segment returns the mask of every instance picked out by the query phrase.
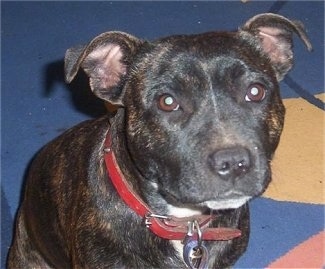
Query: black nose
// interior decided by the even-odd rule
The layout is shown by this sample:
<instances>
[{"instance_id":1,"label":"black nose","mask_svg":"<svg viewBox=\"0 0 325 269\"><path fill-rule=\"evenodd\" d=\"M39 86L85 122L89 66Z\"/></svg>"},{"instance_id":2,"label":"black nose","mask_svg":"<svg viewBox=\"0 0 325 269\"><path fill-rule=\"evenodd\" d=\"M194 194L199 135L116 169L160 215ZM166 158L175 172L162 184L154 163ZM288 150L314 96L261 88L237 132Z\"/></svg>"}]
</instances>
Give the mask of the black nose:
<instances>
[{"instance_id":1,"label":"black nose","mask_svg":"<svg viewBox=\"0 0 325 269\"><path fill-rule=\"evenodd\" d=\"M225 179L236 177L240 177L247 173L251 166L250 155L249 151L245 148L241 147L233 147L231 148L226 148L218 150L212 153L208 158L208 162L210 169L221 177Z\"/></svg>"}]
</instances>

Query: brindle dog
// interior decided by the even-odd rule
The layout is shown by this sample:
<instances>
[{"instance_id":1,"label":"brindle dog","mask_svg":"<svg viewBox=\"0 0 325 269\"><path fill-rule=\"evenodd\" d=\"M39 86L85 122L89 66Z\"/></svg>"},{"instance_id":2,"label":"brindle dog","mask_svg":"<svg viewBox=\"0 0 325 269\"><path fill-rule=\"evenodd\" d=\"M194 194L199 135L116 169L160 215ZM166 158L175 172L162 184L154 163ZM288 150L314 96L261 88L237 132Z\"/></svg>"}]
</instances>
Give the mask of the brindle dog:
<instances>
[{"instance_id":1,"label":"brindle dog","mask_svg":"<svg viewBox=\"0 0 325 269\"><path fill-rule=\"evenodd\" d=\"M184 268L181 240L167 240L156 235L143 224L143 219L127 205L117 192L108 175L104 161L104 142L108 132L119 169L136 195L156 214L184 217L200 214L212 214L215 220L209 222L210 227L224 227L240 229L242 235L231 240L202 242L208 253L208 268L223 268L233 265L246 249L249 235L249 220L248 201L264 192L271 179L270 161L279 142L284 120L285 110L280 97L278 83L293 66L292 35L297 33L310 51L311 47L301 23L273 14L260 14L250 19L236 32L211 32L199 34L170 36L151 42L143 40L122 32L107 32L98 36L86 46L69 49L66 54L65 65L67 82L71 82L81 67L89 77L91 88L95 95L117 107L117 111L95 120L87 121L69 130L43 148L32 163L28 176L24 198L18 214L14 241L9 254L9 268Z\"/></svg>"}]
</instances>

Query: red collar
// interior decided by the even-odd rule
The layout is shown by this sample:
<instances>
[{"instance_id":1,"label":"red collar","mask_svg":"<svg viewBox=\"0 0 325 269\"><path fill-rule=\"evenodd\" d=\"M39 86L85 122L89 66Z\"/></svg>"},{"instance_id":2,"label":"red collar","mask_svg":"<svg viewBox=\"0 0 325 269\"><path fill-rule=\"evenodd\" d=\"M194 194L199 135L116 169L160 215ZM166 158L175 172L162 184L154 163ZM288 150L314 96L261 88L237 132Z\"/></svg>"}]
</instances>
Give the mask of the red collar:
<instances>
[{"instance_id":1,"label":"red collar","mask_svg":"<svg viewBox=\"0 0 325 269\"><path fill-rule=\"evenodd\" d=\"M128 206L142 218L145 220L145 224L153 233L162 238L170 240L183 240L187 234L188 230L188 221L197 220L202 231L202 240L230 240L240 236L241 235L241 231L237 229L227 228L210 228L206 227L214 217L210 215L199 215L183 218L178 218L174 216L160 216L153 213L148 206L133 190L123 175L118 165L113 151L111 148L111 139L109 131L108 133L105 142L104 156L107 170L110 178L117 191L120 196Z\"/></svg>"}]
</instances>

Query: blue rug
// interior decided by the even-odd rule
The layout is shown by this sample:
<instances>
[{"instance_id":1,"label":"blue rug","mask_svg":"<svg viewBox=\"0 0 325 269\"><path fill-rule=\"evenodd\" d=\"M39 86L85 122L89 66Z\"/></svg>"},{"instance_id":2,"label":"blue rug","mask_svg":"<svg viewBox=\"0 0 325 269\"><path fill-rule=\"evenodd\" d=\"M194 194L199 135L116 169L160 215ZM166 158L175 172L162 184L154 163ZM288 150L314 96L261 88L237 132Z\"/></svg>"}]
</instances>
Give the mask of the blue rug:
<instances>
[{"instance_id":1,"label":"blue rug","mask_svg":"<svg viewBox=\"0 0 325 269\"><path fill-rule=\"evenodd\" d=\"M1 226L1 268L5 268L6 255L12 238L13 221L19 204L25 171L34 154L46 143L70 127L86 119L93 118L103 114L105 110L101 102L87 90L87 81L78 89L65 85L63 78L63 58L66 49L75 45L86 43L98 34L110 30L118 30L128 32L136 36L150 40L163 36L182 33L188 34L216 30L234 30L248 19L258 13L271 12L301 20L305 25L314 48L313 53L308 53L302 43L295 37L295 52L296 64L288 78L281 83L282 96L286 98L301 97L319 109L324 109L324 103L313 95L324 92L324 1L250 1L245 4L239 0L219 2L206 1L150 2L114 2L75 2L71 1L53 2L42 1L30 2L21 1L17 2L1 1L1 68ZM235 268L264 268L302 242L324 229L324 204L296 203L265 198L259 198L251 203L252 232L249 247L245 254L237 263Z\"/></svg>"}]
</instances>

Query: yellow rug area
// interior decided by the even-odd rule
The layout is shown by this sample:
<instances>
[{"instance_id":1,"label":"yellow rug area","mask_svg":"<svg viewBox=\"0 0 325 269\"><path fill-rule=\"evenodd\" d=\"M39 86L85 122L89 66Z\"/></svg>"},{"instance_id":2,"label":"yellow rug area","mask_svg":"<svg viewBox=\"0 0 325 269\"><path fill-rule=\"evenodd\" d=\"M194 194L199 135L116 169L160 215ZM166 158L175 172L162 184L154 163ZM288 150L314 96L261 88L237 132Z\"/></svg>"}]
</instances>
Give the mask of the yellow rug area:
<instances>
[{"instance_id":1,"label":"yellow rug area","mask_svg":"<svg viewBox=\"0 0 325 269\"><path fill-rule=\"evenodd\" d=\"M286 108L286 118L283 132L279 146L277 150L272 164L273 174L273 178L271 183L264 195L266 197L282 201L288 201L318 204L325 204L325 193L324 189L325 169L324 157L325 151L325 112L309 103L302 98L284 99L284 104ZM324 101L325 93L316 96Z\"/></svg>"}]
</instances>

